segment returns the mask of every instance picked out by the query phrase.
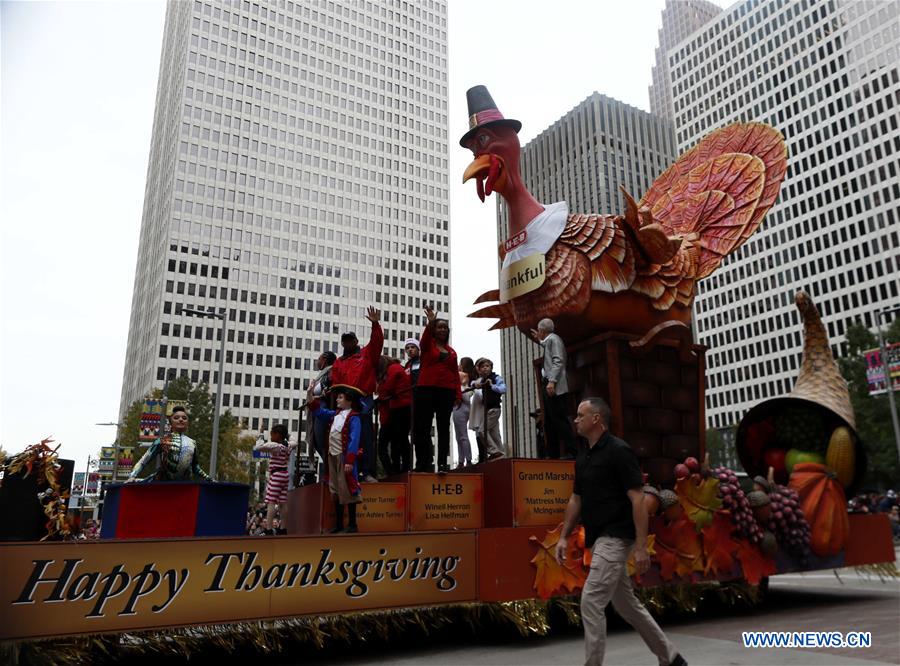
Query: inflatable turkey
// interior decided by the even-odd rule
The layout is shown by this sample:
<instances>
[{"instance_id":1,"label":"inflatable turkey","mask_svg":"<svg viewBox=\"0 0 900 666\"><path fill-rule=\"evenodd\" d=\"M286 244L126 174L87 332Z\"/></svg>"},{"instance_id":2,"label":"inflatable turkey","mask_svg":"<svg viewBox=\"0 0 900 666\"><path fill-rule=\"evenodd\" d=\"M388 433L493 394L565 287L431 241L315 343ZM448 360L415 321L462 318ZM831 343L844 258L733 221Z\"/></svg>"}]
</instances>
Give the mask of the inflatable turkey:
<instances>
[{"instance_id":1,"label":"inflatable turkey","mask_svg":"<svg viewBox=\"0 0 900 666\"><path fill-rule=\"evenodd\" d=\"M572 212L564 201L544 206L525 188L520 175L519 121L503 118L484 85L468 90L469 129L459 143L473 152L475 159L464 172L463 182L474 178L481 200L496 191L507 203L509 218L508 239L500 246L501 265L500 288L481 295L475 303L498 302L476 311L469 316L499 319L491 329L515 326L527 333L543 316L554 319L557 331L570 343L608 330L642 335L663 322L677 320L689 325L697 281L711 274L725 258L752 235L776 199L786 170L786 147L780 132L762 123L736 123L710 133L659 176L638 203L623 189L627 205L624 215Z\"/></svg>"}]
</instances>

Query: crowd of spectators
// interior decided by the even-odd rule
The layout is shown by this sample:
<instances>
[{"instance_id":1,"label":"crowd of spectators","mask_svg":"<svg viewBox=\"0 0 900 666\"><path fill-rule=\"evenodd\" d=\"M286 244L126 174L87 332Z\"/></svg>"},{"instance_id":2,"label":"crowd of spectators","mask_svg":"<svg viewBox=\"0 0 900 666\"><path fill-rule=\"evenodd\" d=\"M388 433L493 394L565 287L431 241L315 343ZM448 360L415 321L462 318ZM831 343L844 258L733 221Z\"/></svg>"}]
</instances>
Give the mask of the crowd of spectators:
<instances>
[{"instance_id":1,"label":"crowd of spectators","mask_svg":"<svg viewBox=\"0 0 900 666\"><path fill-rule=\"evenodd\" d=\"M246 531L249 536L262 536L267 534L266 522L268 506L266 502L260 502L247 508ZM273 529L281 529L281 520L280 509L277 505L272 519Z\"/></svg>"}]
</instances>

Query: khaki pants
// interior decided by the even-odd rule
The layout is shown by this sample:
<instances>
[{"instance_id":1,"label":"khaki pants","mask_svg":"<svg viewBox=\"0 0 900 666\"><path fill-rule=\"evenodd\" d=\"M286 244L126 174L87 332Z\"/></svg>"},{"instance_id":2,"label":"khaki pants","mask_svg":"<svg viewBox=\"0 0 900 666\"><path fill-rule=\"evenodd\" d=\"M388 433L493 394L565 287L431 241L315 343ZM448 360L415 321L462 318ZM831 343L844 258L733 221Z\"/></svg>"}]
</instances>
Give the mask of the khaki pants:
<instances>
[{"instance_id":1,"label":"khaki pants","mask_svg":"<svg viewBox=\"0 0 900 666\"><path fill-rule=\"evenodd\" d=\"M610 600L617 613L637 631L650 649L658 658L660 666L668 666L678 652L645 608L635 596L627 570L626 563L633 545L632 540L609 537L599 537L593 547L590 571L582 592L581 609L585 635L586 666L601 666L604 658L606 635L606 624L605 609Z\"/></svg>"},{"instance_id":2,"label":"khaki pants","mask_svg":"<svg viewBox=\"0 0 900 666\"><path fill-rule=\"evenodd\" d=\"M487 421L485 431L487 453L489 456L495 453L499 453L502 455L506 455L505 449L502 442L499 423L501 412L501 408L492 408L487 410L486 417Z\"/></svg>"}]
</instances>

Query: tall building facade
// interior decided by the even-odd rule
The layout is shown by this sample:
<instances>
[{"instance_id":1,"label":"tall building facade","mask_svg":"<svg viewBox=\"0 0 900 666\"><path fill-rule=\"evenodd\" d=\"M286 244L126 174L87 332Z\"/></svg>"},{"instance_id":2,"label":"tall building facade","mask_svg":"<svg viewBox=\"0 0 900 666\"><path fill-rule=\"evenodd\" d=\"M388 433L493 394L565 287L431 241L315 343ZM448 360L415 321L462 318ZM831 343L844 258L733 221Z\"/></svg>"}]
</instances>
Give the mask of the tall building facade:
<instances>
[{"instance_id":1,"label":"tall building facade","mask_svg":"<svg viewBox=\"0 0 900 666\"><path fill-rule=\"evenodd\" d=\"M382 309L386 354L401 355L404 340L420 333L425 303L447 313L450 305L447 104L447 5L443 0L330 1L171 1L167 11L120 410L175 375L208 382L215 392L218 380L219 320L185 315L184 307L226 313L223 404L255 431L283 421L295 433L300 426L298 408L320 352L339 349L340 332L355 331L364 345L368 338L367 304Z\"/></svg>"},{"instance_id":2,"label":"tall building facade","mask_svg":"<svg viewBox=\"0 0 900 666\"><path fill-rule=\"evenodd\" d=\"M706 0L667 0L662 15L662 25L658 34L658 45L655 52L655 64L652 69L652 84L649 89L650 112L673 122L674 118L674 109L668 57L669 50L722 11L720 7Z\"/></svg>"},{"instance_id":3,"label":"tall building facade","mask_svg":"<svg viewBox=\"0 0 900 666\"><path fill-rule=\"evenodd\" d=\"M900 104L900 4L874 1L752 0L735 5L670 51L677 141L681 150L690 146L709 130L737 120L767 122L782 131L788 144L789 169L777 202L758 231L709 278L700 283L694 310L700 341L711 348L707 355L707 413L711 425L721 429L734 425L757 401L789 393L797 376L802 350L801 327L792 298L799 288L810 293L823 316L835 354L843 352L846 327L857 321L873 328L875 311L900 304L900 131L898 127Z\"/></svg>"},{"instance_id":4,"label":"tall building facade","mask_svg":"<svg viewBox=\"0 0 900 666\"><path fill-rule=\"evenodd\" d=\"M673 160L676 153L672 123L596 92L523 147L521 155L521 171L523 183L538 200L547 204L566 200L571 212L596 213L625 213L624 199L618 187L624 186L637 200ZM502 369L509 389L503 414L505 432L518 455L535 456L537 452L535 425L529 414L537 408L537 384L533 361L541 356L541 348L516 329L507 329L501 332ZM508 236L508 213L505 203L498 203L498 237L502 243Z\"/></svg>"}]
</instances>

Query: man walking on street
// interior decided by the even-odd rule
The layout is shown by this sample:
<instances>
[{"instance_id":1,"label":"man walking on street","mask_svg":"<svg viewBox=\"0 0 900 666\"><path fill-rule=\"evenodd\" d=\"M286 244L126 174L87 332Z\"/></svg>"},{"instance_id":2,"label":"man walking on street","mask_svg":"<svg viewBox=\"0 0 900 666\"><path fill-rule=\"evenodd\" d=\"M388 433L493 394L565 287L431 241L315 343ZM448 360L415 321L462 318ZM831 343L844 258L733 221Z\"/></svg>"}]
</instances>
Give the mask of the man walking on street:
<instances>
[{"instance_id":1,"label":"man walking on street","mask_svg":"<svg viewBox=\"0 0 900 666\"><path fill-rule=\"evenodd\" d=\"M561 563L565 559L568 537L580 518L585 531L585 547L593 549L589 574L582 590L581 609L585 635L586 666L601 666L604 658L606 635L605 609L610 600L619 615L635 628L657 658L660 666L688 666L686 662L634 594L626 564L633 550L636 572L641 575L649 569L650 561L647 549L648 515L643 503L642 476L637 457L626 442L609 433L610 409L601 398L586 398L578 407L575 423L578 434L586 438L589 447L580 452L576 461L574 489L567 506L563 528L555 552L556 560Z\"/></svg>"},{"instance_id":2,"label":"man walking on street","mask_svg":"<svg viewBox=\"0 0 900 666\"><path fill-rule=\"evenodd\" d=\"M549 317L540 321L536 330L532 329L531 334L534 340L542 346L544 351L542 372L544 391L544 428L547 444L547 454L550 458L571 459L575 457L576 451L574 435L566 413L566 396L568 389L566 370L567 355L564 342L554 331L554 323Z\"/></svg>"}]
</instances>

